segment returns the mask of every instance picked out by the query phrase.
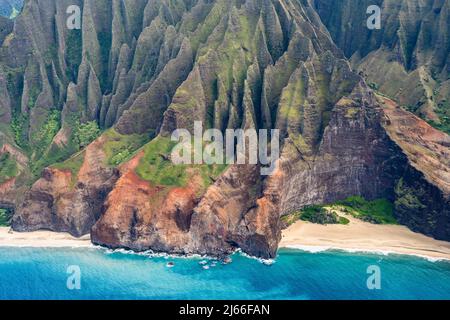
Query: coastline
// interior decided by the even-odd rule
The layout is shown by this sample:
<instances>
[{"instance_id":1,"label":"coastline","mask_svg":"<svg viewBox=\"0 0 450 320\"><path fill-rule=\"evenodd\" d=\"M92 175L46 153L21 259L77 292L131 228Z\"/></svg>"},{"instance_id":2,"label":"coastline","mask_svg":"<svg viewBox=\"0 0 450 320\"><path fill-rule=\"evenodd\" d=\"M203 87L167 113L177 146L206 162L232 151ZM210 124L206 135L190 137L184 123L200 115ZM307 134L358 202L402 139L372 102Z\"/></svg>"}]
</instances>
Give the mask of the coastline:
<instances>
[{"instance_id":1,"label":"coastline","mask_svg":"<svg viewBox=\"0 0 450 320\"><path fill-rule=\"evenodd\" d=\"M297 249L303 251L314 253L336 250L352 253L370 253L382 255L394 254L412 256L424 258L430 261L450 260L450 242L436 240L421 234L413 232L404 226L396 225L376 225L361 221L351 217L345 216L351 222L347 225L320 225L302 221L298 221L283 231L280 248Z\"/></svg>"},{"instance_id":2,"label":"coastline","mask_svg":"<svg viewBox=\"0 0 450 320\"><path fill-rule=\"evenodd\" d=\"M80 238L76 238L67 233L57 233L49 231L38 231L26 233L14 232L10 233L10 228L6 227L0 227L0 247L19 247L42 248L67 248L93 247L89 234Z\"/></svg>"},{"instance_id":3,"label":"coastline","mask_svg":"<svg viewBox=\"0 0 450 320\"><path fill-rule=\"evenodd\" d=\"M394 225L375 225L347 216L350 221L349 225L320 225L302 221L298 221L283 231L279 248L294 249L312 253L316 253L328 251L342 251L352 253L371 253L379 255L394 254L419 257L432 261L450 260L450 242L436 240L421 234L413 232L404 226ZM80 238L76 238L67 233L57 233L50 231L38 231L25 233L17 232L10 233L10 227L0 227L0 247L58 248L91 248L96 247L91 243L89 234Z\"/></svg>"}]
</instances>

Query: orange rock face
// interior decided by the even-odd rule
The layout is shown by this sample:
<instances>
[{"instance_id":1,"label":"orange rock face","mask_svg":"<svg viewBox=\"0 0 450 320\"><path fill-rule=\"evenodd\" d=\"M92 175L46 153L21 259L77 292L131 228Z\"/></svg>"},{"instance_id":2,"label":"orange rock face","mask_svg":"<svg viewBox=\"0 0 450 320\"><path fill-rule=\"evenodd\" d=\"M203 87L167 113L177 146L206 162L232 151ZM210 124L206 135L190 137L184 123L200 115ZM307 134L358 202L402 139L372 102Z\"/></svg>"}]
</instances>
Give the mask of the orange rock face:
<instances>
[{"instance_id":1,"label":"orange rock face","mask_svg":"<svg viewBox=\"0 0 450 320\"><path fill-rule=\"evenodd\" d=\"M426 122L413 114L406 111L401 108L393 101L387 98L381 97L384 106L383 110L386 117L385 122L385 128L392 139L396 141L407 155L412 165L422 172L427 177L429 181L440 187L446 194L450 195L450 136L434 128Z\"/></svg>"},{"instance_id":2,"label":"orange rock face","mask_svg":"<svg viewBox=\"0 0 450 320\"><path fill-rule=\"evenodd\" d=\"M150 250L186 254L195 253L222 256L229 254L239 246L249 253L266 258L275 257L280 236L278 207L270 196L263 194L259 166L232 166L203 196L198 188L201 184L200 177L194 176L186 188L178 188L156 187L138 177L134 170L142 153L121 168L121 177L107 199L105 206L105 213L92 229L92 239L94 243L114 248L123 247L140 251Z\"/></svg>"},{"instance_id":3,"label":"orange rock face","mask_svg":"<svg viewBox=\"0 0 450 320\"><path fill-rule=\"evenodd\" d=\"M91 228L98 219L105 199L117 179L116 169L108 168L104 165L104 154L101 147L104 142L101 137L85 150L84 162L75 178L70 170L63 170L52 168L45 169L41 177L25 195L25 199L21 201L14 216L12 223L13 228L18 231L31 231L43 229L70 233L75 236L81 236L89 233Z\"/></svg>"},{"instance_id":4,"label":"orange rock face","mask_svg":"<svg viewBox=\"0 0 450 320\"><path fill-rule=\"evenodd\" d=\"M93 228L91 233L93 242L113 248L124 247L140 251L151 249L158 251L163 251L181 253L186 253L186 245L189 241L189 229L193 210L198 201L197 193L199 184L194 180L185 188L171 188L152 185L138 176L134 171L142 156L141 152L128 163L121 167L121 176L114 189L109 195L105 204L105 213Z\"/></svg>"},{"instance_id":5,"label":"orange rock face","mask_svg":"<svg viewBox=\"0 0 450 320\"><path fill-rule=\"evenodd\" d=\"M374 95L362 84L350 96L337 103L332 115L330 124L323 134L322 141L314 158L304 156L287 142L274 174L266 178L261 176L259 167L250 165L233 165L203 194L197 189L200 184L194 174L187 188L171 188L154 186L138 177L134 170L141 159L142 153L121 168L121 177L106 201L106 212L92 230L92 238L95 243L114 248L123 247L139 250L169 251L175 253L196 253L223 256L238 248L252 255L265 258L275 258L281 236L280 216L298 210L307 205L331 202L354 195L361 195L369 199L385 197L395 202L399 180L407 184L414 180L420 181L420 185L426 187L421 197L433 199L440 189L425 181L421 181L421 170L435 174L440 166L444 173L448 164L436 162L433 154L446 154L445 137L424 123L408 123L417 119L412 116L400 114L394 128L397 136L409 137L402 140L388 135L381 124L383 116L390 117L391 124L395 122L397 110L382 110L378 105ZM436 205L424 202L423 211L432 208L433 216L445 221L448 206L443 198L435 197ZM409 208L405 211L414 216L399 214L399 218L412 228L418 228L412 222L422 214ZM407 151L415 145L427 149L429 157L415 158L413 152ZM430 226L421 232L445 238L447 234L440 229ZM417 127L418 131L408 133L409 126ZM422 221L418 226L427 226L426 222ZM446 174L441 174L440 179L444 179ZM388 124L387 131L392 132Z\"/></svg>"},{"instance_id":6,"label":"orange rock face","mask_svg":"<svg viewBox=\"0 0 450 320\"><path fill-rule=\"evenodd\" d=\"M0 207L6 207L12 209L15 207L15 202L21 199L21 195L26 192L26 187L21 187L17 185L17 176L7 180L0 184ZM0 156L6 153L13 157L18 167L18 172L20 172L27 166L28 159L25 155L9 144L5 143L0 149Z\"/></svg>"},{"instance_id":7,"label":"orange rock face","mask_svg":"<svg viewBox=\"0 0 450 320\"><path fill-rule=\"evenodd\" d=\"M332 112L330 122L313 157L303 154L287 139L273 176L261 177L260 167L253 165L232 165L205 191L198 171L189 171L189 182L186 187L174 187L155 185L141 178L136 171L144 155L143 150L116 170L105 166L102 137L87 148L84 161L75 180L70 171L47 169L29 193L14 218L13 227L20 231L47 229L70 232L76 236L90 232L93 243L112 248L126 248L138 251L149 250L182 254L205 254L223 257L240 247L245 253L264 258L275 258L281 236L280 216L298 210L307 205L331 202L354 195L361 195L369 199L386 197L395 203L398 219L412 229L443 239L450 239L447 187L448 180L448 136L438 132L416 117L396 107L391 101L387 101L384 110L378 105L374 96L362 83L351 95L339 101Z\"/></svg>"}]
</instances>

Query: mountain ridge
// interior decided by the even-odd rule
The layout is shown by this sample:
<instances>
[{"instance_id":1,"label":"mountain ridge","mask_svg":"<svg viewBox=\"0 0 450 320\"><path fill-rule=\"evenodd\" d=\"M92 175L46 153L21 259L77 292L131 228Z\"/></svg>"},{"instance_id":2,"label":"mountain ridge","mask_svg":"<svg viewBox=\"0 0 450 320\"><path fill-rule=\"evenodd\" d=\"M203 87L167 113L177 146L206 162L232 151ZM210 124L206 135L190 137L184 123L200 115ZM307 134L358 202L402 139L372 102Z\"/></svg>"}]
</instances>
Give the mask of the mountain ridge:
<instances>
[{"instance_id":1,"label":"mountain ridge","mask_svg":"<svg viewBox=\"0 0 450 320\"><path fill-rule=\"evenodd\" d=\"M249 254L266 258L274 258L281 235L280 216L312 204L327 203L357 195L371 199L386 198L397 204L400 220L415 230L445 240L449 239L449 189L426 171L435 171L435 163L422 167L414 166L415 153L411 153L401 134L396 136L383 121L387 115L380 100L345 58L344 53L334 43L314 2L289 0L208 1L204 0L150 1L143 0L75 1L83 10L82 31L65 29L65 8L74 1L49 1L28 0L11 33L4 37L0 55L0 81L1 113L0 142L18 165L14 173L0 181L0 205L15 209L12 227L19 231L45 229L68 232L80 236L90 232L94 243L114 248L123 247L140 251L151 249L156 251L224 255L239 247ZM279 129L282 136L282 154L275 174L266 179L260 176L259 166L190 166L179 168L167 161L170 151L170 136L174 129L185 128L192 132L194 121L202 121L206 128L231 129ZM430 146L430 160L438 157Z\"/></svg>"},{"instance_id":2,"label":"mountain ridge","mask_svg":"<svg viewBox=\"0 0 450 320\"><path fill-rule=\"evenodd\" d=\"M360 1L356 3L346 0L332 2L317 0L313 3L336 44L341 48L356 70L362 73L373 88L382 92L438 128L449 133L448 104L450 65L450 44L448 34L450 26L450 2L445 0L428 0L420 3L407 1ZM373 4L378 5L382 13L381 30L362 29L361 25L365 24L365 13L368 6ZM353 16L351 23L345 23Z\"/></svg>"}]
</instances>

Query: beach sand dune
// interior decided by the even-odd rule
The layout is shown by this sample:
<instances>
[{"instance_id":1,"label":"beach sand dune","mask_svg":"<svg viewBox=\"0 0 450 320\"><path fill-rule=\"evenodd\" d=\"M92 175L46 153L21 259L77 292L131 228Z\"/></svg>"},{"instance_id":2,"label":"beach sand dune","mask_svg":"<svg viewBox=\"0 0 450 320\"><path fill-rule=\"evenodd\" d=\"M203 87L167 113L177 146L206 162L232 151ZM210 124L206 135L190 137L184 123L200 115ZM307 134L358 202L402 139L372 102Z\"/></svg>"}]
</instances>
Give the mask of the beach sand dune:
<instances>
[{"instance_id":1,"label":"beach sand dune","mask_svg":"<svg viewBox=\"0 0 450 320\"><path fill-rule=\"evenodd\" d=\"M283 231L283 236L280 247L289 248L295 248L315 252L333 249L358 252L394 253L408 255L412 255L424 257L431 259L441 259L450 260L450 242L439 241L423 235L413 232L406 227L395 225L376 225L361 221L357 219L346 216L351 222L347 225L320 225L307 222L299 221Z\"/></svg>"},{"instance_id":2,"label":"beach sand dune","mask_svg":"<svg viewBox=\"0 0 450 320\"><path fill-rule=\"evenodd\" d=\"M75 247L88 247L92 246L89 235L79 238L72 237L70 234L62 233L56 233L49 231L39 231L27 233L11 232L9 228L4 227L0 227L0 247L48 247L52 248Z\"/></svg>"}]
</instances>

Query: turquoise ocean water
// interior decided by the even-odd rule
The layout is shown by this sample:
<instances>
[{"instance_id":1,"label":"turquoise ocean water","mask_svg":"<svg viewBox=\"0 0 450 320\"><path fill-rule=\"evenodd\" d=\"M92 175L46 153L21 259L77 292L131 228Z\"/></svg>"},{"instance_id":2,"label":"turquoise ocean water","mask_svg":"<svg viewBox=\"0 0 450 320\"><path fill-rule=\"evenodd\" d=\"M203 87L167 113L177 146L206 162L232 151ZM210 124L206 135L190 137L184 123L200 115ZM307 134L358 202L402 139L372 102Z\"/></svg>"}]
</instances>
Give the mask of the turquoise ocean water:
<instances>
[{"instance_id":1,"label":"turquoise ocean water","mask_svg":"<svg viewBox=\"0 0 450 320\"><path fill-rule=\"evenodd\" d=\"M98 248L80 249L0 248L0 299L232 299L424 299L450 299L450 262L432 262L420 258L393 255L383 256L368 254L352 254L340 252L307 253L302 251L282 249L275 263L266 265L257 260L238 254L233 255L233 263L228 265L216 264L211 260L205 261L210 268L206 269L202 258L155 257L118 252L113 252ZM367 289L367 268L374 265L381 269L381 290L371 290ZM77 266L81 272L80 290L68 290L67 283L69 266ZM174 262L174 267L168 268L168 262Z\"/></svg>"}]
</instances>

